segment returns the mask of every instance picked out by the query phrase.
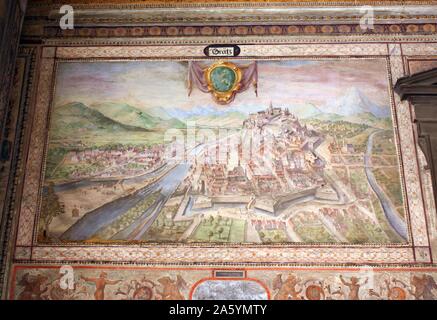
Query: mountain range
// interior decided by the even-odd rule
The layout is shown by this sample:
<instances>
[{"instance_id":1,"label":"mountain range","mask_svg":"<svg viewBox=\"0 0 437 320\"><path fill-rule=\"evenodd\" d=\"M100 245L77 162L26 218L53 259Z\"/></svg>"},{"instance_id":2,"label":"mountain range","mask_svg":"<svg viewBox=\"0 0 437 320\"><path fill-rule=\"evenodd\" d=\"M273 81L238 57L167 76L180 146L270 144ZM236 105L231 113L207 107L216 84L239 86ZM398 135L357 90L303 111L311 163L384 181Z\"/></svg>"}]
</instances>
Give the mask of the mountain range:
<instances>
[{"instance_id":1,"label":"mountain range","mask_svg":"<svg viewBox=\"0 0 437 320\"><path fill-rule=\"evenodd\" d=\"M55 107L52 119L52 131L57 135L66 137L77 134L79 132L90 131L103 133L108 132L163 130L170 128L185 128L185 121L195 121L198 126L240 127L243 121L247 118L249 113L265 110L268 106L261 106L217 108L213 106L197 106L187 110L175 107L171 108L155 107L144 110L125 103L104 102L92 104L88 106L78 101ZM346 121L359 124L363 123L375 127L386 128L391 126L390 109L376 104L357 88L351 87L341 98L328 102L323 106L317 106L311 103L301 104L292 104L280 107L287 108L298 117L302 119L309 119L314 118L327 121Z\"/></svg>"},{"instance_id":2,"label":"mountain range","mask_svg":"<svg viewBox=\"0 0 437 320\"><path fill-rule=\"evenodd\" d=\"M121 103L104 102L106 103L93 104L89 106L92 110L97 111L109 118L122 124L130 125L141 128L149 129L155 127L159 123L160 119L143 112L136 108L127 104Z\"/></svg>"},{"instance_id":3,"label":"mountain range","mask_svg":"<svg viewBox=\"0 0 437 320\"><path fill-rule=\"evenodd\" d=\"M125 124L147 129L155 129L159 128L163 129L170 128L184 128L185 124L177 118L169 115L162 109L161 111L157 108L144 111L130 105L122 103L105 102L105 103L94 104L90 105L91 108L100 112L115 121Z\"/></svg>"},{"instance_id":4,"label":"mountain range","mask_svg":"<svg viewBox=\"0 0 437 320\"><path fill-rule=\"evenodd\" d=\"M234 108L218 109L212 106L196 106L187 110L176 108L171 108L165 109L166 113L170 116L180 119L187 119L196 117L200 117L207 116L205 117L216 116L222 116L230 112L235 112Z\"/></svg>"},{"instance_id":5,"label":"mountain range","mask_svg":"<svg viewBox=\"0 0 437 320\"><path fill-rule=\"evenodd\" d=\"M390 114L390 108L381 106L372 101L359 89L355 87L352 87L346 91L346 92L341 98L330 101L325 105L322 109L324 113L330 113L337 114L343 116L351 116L364 113L370 113L376 117L381 118L388 117Z\"/></svg>"},{"instance_id":6,"label":"mountain range","mask_svg":"<svg viewBox=\"0 0 437 320\"><path fill-rule=\"evenodd\" d=\"M284 105L280 107L286 107L293 113L300 118L306 118L315 117L324 114L330 114L348 117L363 114L371 115L378 118L385 118L390 116L390 110L388 107L379 105L370 99L359 89L355 87L350 87L342 97L327 102L323 105L317 106L311 103L307 103ZM154 109L155 114L161 118L172 117L180 119L184 119L217 116L223 116L230 113L239 113L246 116L251 113L266 109L268 106L258 106L254 105L248 106L231 106L219 109L213 106L196 106L187 110L179 108L165 108ZM280 105L274 105L275 107Z\"/></svg>"},{"instance_id":7,"label":"mountain range","mask_svg":"<svg viewBox=\"0 0 437 320\"><path fill-rule=\"evenodd\" d=\"M51 123L51 130L52 138L68 138L76 136L79 134L87 134L100 135L118 133L126 133L134 131L146 132L152 130L164 130L168 128L184 128L185 124L181 121L173 118L165 119L153 116L134 107L127 104L111 103L107 103L93 104L89 106L79 102L73 102L54 107Z\"/></svg>"},{"instance_id":8,"label":"mountain range","mask_svg":"<svg viewBox=\"0 0 437 320\"><path fill-rule=\"evenodd\" d=\"M51 133L53 138L69 138L77 136L80 133L86 133L101 134L117 132L144 131L148 129L121 123L114 120L104 115L100 112L78 102L73 102L61 106L57 106L54 110L51 121Z\"/></svg>"}]
</instances>

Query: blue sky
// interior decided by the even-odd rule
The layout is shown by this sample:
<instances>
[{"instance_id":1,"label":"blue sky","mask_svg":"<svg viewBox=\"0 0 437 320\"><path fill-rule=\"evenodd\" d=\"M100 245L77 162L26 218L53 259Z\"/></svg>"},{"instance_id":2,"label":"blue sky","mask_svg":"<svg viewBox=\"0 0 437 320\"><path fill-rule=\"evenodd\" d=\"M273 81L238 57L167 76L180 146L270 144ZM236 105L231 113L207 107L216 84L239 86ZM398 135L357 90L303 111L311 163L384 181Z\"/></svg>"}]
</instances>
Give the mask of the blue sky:
<instances>
[{"instance_id":1,"label":"blue sky","mask_svg":"<svg viewBox=\"0 0 437 320\"><path fill-rule=\"evenodd\" d=\"M238 110L263 108L272 101L275 105L287 106L292 104L303 105L310 103L320 107L330 101L340 98L349 87L358 87L375 102L384 106L389 105L385 59L344 59L340 60L318 60L258 61L259 73L258 98L252 89L238 95L230 106L223 106L215 104L210 94L206 94L194 89L192 95L188 98L186 81L187 77L187 62L170 61L89 62L69 62L59 63L55 96L55 105L76 101L89 105L102 102L115 102L126 103L144 110L156 107L189 109L194 107L211 106L221 109L231 107ZM243 61L233 60L238 63L247 64L247 60ZM204 61L206 65L212 61Z\"/></svg>"}]
</instances>

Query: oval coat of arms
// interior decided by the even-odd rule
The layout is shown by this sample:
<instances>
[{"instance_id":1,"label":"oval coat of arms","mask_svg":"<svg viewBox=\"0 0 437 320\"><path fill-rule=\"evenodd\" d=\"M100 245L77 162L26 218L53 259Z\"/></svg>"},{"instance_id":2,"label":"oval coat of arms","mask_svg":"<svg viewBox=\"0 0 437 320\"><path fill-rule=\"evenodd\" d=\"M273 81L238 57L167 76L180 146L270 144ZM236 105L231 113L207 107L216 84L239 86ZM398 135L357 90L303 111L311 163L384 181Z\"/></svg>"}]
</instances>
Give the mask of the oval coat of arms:
<instances>
[{"instance_id":1,"label":"oval coat of arms","mask_svg":"<svg viewBox=\"0 0 437 320\"><path fill-rule=\"evenodd\" d=\"M205 70L205 77L208 85L208 89L214 96L214 97L218 103L226 104L232 99L236 92L240 88L240 84L242 76L241 70L234 63L220 61L213 64Z\"/></svg>"}]
</instances>

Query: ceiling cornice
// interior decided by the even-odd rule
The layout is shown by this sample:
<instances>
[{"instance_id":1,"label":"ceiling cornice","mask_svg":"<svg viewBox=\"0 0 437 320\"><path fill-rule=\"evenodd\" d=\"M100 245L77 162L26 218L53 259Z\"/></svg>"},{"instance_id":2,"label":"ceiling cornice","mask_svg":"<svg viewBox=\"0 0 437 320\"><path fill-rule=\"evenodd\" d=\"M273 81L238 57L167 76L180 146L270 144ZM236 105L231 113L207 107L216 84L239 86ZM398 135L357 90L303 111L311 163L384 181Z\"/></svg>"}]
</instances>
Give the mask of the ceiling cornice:
<instances>
[{"instance_id":1,"label":"ceiling cornice","mask_svg":"<svg viewBox=\"0 0 437 320\"><path fill-rule=\"evenodd\" d=\"M202 23L206 24L223 23L288 23L294 21L332 21L357 22L363 17L363 7L358 5L352 6L309 6L291 5L285 6L217 7L209 7L193 3L189 10L181 5L185 3L184 1L170 10L168 7L133 4L128 3L124 4L87 5L83 4L72 5L75 11L75 22L79 25L108 24L114 25L121 24L147 24ZM399 21L435 19L437 15L437 2L426 2L429 4L414 5L396 4L390 1L391 5L372 6L375 21L386 21L391 23ZM45 19L49 21L55 21L59 19L59 5L48 5L34 6L30 5L27 15L30 19Z\"/></svg>"},{"instance_id":2,"label":"ceiling cornice","mask_svg":"<svg viewBox=\"0 0 437 320\"><path fill-rule=\"evenodd\" d=\"M437 0L410 0L406 1L392 0L379 1L371 0L324 0L320 1L314 0L239 0L223 0L225 1L209 0L200 1L194 0L105 0L69 0L67 4L90 8L113 7L113 6L126 7L142 7L146 8L161 7L161 8L178 7L184 8L189 7L225 7L242 8L265 7L273 8L288 7L348 7L368 5L375 6L418 5L437 4ZM66 0L29 0L29 7L51 6L58 7L66 4Z\"/></svg>"},{"instance_id":3,"label":"ceiling cornice","mask_svg":"<svg viewBox=\"0 0 437 320\"><path fill-rule=\"evenodd\" d=\"M374 21L376 28L373 33L382 34L391 33L430 34L437 32L437 1L311 1L286 1L261 2L255 1L205 1L201 3L197 1L146 1L124 0L118 1L102 0L98 3L78 0L68 1L74 8L75 30L59 31L59 23L61 16L59 12L60 2L64 4L65 0L40 1L32 0L28 9L24 35L31 37L56 38L65 36L76 37L115 37L123 34L134 37L138 35L151 36L197 35L201 36L207 34L216 36L233 35L266 35L270 36L292 34L358 34L362 33L357 26L363 18L363 4L373 4ZM232 27L228 33L220 29L220 26ZM320 27L324 25L332 25L324 29ZM194 29L183 29L191 25ZM151 27L160 27L163 29L156 30ZM303 29L303 24L309 27Z\"/></svg>"}]
</instances>

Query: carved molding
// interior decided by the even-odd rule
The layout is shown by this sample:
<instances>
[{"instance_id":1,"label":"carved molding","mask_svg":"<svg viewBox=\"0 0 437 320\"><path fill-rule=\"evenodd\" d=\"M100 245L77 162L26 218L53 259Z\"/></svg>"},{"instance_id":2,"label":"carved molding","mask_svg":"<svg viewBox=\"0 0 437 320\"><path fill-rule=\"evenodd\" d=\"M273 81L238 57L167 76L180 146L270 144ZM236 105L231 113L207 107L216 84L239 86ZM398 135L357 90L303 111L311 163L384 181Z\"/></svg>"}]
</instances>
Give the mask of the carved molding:
<instances>
[{"instance_id":1,"label":"carved molding","mask_svg":"<svg viewBox=\"0 0 437 320\"><path fill-rule=\"evenodd\" d=\"M395 86L395 90L399 95L402 100L407 100L411 103L413 110L413 121L415 124L415 133L418 144L425 156L427 163L426 169L429 169L431 173L434 192L434 199L437 199L437 111L437 68L422 72L406 77L399 79Z\"/></svg>"},{"instance_id":2,"label":"carved molding","mask_svg":"<svg viewBox=\"0 0 437 320\"><path fill-rule=\"evenodd\" d=\"M10 250L11 244L9 240L12 215L8 209L11 192L10 184L13 179L14 165L17 159L12 156L16 150L16 127L20 117L22 116L20 104L21 104L20 87L23 82L20 77L23 73L16 64L21 28L23 22L25 9L27 0L8 0L5 5L6 10L1 18L4 20L4 27L3 32L0 36L0 148L0 296L2 291L4 276L8 268L7 259Z\"/></svg>"}]
</instances>

